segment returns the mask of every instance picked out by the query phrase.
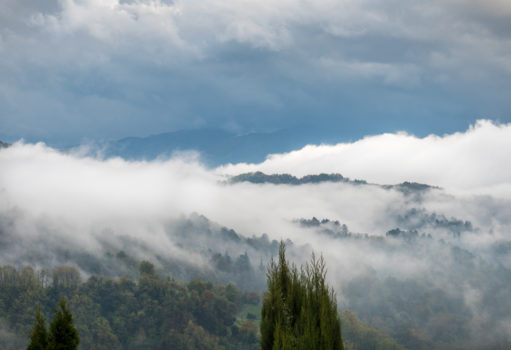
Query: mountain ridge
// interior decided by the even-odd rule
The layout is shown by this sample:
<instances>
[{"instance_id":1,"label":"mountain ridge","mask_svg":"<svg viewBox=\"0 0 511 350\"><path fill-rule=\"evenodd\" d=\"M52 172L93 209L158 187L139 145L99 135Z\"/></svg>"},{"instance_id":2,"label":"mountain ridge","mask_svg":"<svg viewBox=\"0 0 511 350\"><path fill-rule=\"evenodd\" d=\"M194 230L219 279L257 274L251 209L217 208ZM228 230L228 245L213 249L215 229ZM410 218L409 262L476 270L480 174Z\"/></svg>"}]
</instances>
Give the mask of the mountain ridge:
<instances>
[{"instance_id":1,"label":"mountain ridge","mask_svg":"<svg viewBox=\"0 0 511 350\"><path fill-rule=\"evenodd\" d=\"M118 156L130 160L151 160L163 156L171 156L177 152L195 151L199 152L201 161L208 166L213 167L228 163L250 162L255 163L264 161L269 154L289 152L303 147L309 144L332 143L341 141L342 136L334 135L323 130L298 127L297 128L283 129L271 132L256 132L244 134L238 134L221 129L208 128L198 129L186 129L140 137L129 137L107 142L105 149L105 157L112 157Z\"/></svg>"}]
</instances>

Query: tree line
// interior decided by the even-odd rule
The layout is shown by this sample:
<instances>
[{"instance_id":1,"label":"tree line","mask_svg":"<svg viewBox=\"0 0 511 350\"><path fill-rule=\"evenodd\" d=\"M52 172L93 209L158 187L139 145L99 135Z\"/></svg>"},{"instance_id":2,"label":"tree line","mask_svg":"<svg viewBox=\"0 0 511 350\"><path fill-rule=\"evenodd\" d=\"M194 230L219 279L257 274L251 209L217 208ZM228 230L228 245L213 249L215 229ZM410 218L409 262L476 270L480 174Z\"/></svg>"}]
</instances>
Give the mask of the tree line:
<instances>
[{"instance_id":1,"label":"tree line","mask_svg":"<svg viewBox=\"0 0 511 350\"><path fill-rule=\"evenodd\" d=\"M285 256L285 246L281 243L278 260L269 265L267 273L268 288L260 305L260 293L248 292L242 293L233 284L219 285L200 280L185 282L161 276L150 262L144 261L138 265L138 280L92 276L83 282L77 268L62 266L51 271L28 268L16 269L11 266L0 266L0 348L8 350L27 348L32 350L75 349L80 345L80 349L206 349L223 350L290 349L403 350L394 341L361 323L350 311L338 312L334 291L325 283L326 267L322 259L314 259L300 269L288 262ZM5 336L1 329L5 324L16 333L16 338ZM47 330L45 320L56 303L53 320ZM252 310L241 317L241 310ZM343 335L339 326L343 320Z\"/></svg>"},{"instance_id":2,"label":"tree line","mask_svg":"<svg viewBox=\"0 0 511 350\"><path fill-rule=\"evenodd\" d=\"M79 272L73 267L60 267L50 273L26 267L20 270L7 266L0 267L0 348L8 350L26 348L33 332L34 316L38 314L37 308L40 304L40 314L48 319L55 304L59 304L59 312L64 313L60 300L66 298L65 310L69 310L74 316L73 320L80 339L80 349L176 349L180 350L197 349L230 350L239 349L254 350L258 348L257 327L251 320L237 321L238 311L246 304L260 302L252 293L242 293L233 285L219 285L200 280L186 282L160 276L150 262L142 262L139 266L139 277L135 281L124 278L113 279L102 276L92 276L82 283ZM53 344L52 325L61 313L56 313L48 331L48 344ZM7 328L13 335L2 339L2 328ZM39 316L39 324L44 324Z\"/></svg>"}]
</instances>

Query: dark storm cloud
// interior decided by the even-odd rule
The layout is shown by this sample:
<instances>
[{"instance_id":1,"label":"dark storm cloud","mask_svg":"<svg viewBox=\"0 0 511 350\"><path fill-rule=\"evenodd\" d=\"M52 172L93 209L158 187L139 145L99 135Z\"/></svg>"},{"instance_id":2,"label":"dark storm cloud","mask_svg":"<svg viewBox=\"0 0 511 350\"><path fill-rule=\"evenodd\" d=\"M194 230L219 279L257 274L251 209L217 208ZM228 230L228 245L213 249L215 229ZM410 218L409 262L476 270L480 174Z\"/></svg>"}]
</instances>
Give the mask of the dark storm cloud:
<instances>
[{"instance_id":1,"label":"dark storm cloud","mask_svg":"<svg viewBox=\"0 0 511 350\"><path fill-rule=\"evenodd\" d=\"M281 2L263 1L127 1L63 0L42 2L8 1L0 11L0 101L1 137L11 141L21 137L49 140L54 143L76 142L79 138L114 137L154 133L165 130L216 125L239 131L266 130L304 124L350 131L356 135L404 129L421 134L458 130L481 116L508 122L511 61L511 48L508 21L511 12L506 1L435 1L426 3L418 1L285 1Z\"/></svg>"}]
</instances>

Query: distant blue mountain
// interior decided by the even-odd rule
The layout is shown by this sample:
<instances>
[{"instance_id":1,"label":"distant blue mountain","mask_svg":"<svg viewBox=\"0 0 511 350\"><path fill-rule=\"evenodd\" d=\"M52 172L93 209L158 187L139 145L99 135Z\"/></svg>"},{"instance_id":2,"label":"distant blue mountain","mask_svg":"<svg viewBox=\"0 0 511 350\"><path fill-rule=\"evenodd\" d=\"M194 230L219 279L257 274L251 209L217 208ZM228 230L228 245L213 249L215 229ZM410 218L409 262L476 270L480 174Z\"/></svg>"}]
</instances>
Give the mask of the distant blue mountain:
<instances>
[{"instance_id":1,"label":"distant blue mountain","mask_svg":"<svg viewBox=\"0 0 511 350\"><path fill-rule=\"evenodd\" d=\"M309 143L318 144L324 142L339 142L336 137L317 130L302 128L280 130L270 133L253 133L240 135L217 129L206 129L184 130L143 137L130 137L110 142L107 146L106 157L118 156L131 160L150 160L162 156L171 156L174 152L194 150L201 154L201 161L208 166L216 166L227 163L250 162L262 162L268 154L287 152L301 148Z\"/></svg>"}]
</instances>

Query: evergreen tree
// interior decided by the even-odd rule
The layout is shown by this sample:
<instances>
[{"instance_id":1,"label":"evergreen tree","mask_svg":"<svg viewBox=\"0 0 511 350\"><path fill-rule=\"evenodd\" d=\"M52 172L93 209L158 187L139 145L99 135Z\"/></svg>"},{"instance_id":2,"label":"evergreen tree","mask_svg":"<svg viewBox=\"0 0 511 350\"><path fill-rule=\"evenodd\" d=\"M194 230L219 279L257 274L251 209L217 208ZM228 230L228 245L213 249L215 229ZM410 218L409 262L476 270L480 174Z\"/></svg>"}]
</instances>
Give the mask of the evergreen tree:
<instances>
[{"instance_id":1,"label":"evergreen tree","mask_svg":"<svg viewBox=\"0 0 511 350\"><path fill-rule=\"evenodd\" d=\"M268 290L264 296L262 311L261 332L261 346L262 350L302 349L307 350L342 350L343 346L341 334L340 324L334 292L325 283L326 268L322 257L317 260L313 254L311 262L302 267L300 273L294 265L290 266L286 260L285 253L285 245L281 242L278 262L271 262L267 272Z\"/></svg>"},{"instance_id":2,"label":"evergreen tree","mask_svg":"<svg viewBox=\"0 0 511 350\"><path fill-rule=\"evenodd\" d=\"M55 309L55 315L50 327L48 350L77 350L80 342L79 334L73 323L73 317L67 308L65 299L61 299L59 303L59 309Z\"/></svg>"},{"instance_id":3,"label":"evergreen tree","mask_svg":"<svg viewBox=\"0 0 511 350\"><path fill-rule=\"evenodd\" d=\"M36 318L31 335L30 342L26 350L46 350L48 343L48 335L46 327L46 323L44 317L41 312L38 306L36 313Z\"/></svg>"}]
</instances>

